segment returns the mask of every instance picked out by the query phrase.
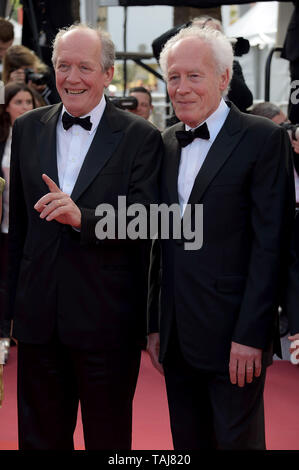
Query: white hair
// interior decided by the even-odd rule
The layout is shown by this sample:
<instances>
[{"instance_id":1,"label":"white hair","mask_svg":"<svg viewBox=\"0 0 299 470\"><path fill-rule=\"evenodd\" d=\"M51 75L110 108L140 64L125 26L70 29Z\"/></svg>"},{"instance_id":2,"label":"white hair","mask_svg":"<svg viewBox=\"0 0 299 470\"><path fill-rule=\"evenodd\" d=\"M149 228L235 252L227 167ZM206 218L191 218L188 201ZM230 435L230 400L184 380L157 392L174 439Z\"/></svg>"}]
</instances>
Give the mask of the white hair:
<instances>
[{"instance_id":1,"label":"white hair","mask_svg":"<svg viewBox=\"0 0 299 470\"><path fill-rule=\"evenodd\" d=\"M58 44L61 38L66 34L71 31L77 30L88 31L94 31L97 35L101 44L101 51L102 49L101 57L99 58L101 66L103 71L107 70L114 65L115 55L115 47L109 33L98 28L94 28L88 25L80 23L79 24L75 24L65 28L60 29L57 34L53 42L52 62L55 68L57 57L57 50Z\"/></svg>"},{"instance_id":2,"label":"white hair","mask_svg":"<svg viewBox=\"0 0 299 470\"><path fill-rule=\"evenodd\" d=\"M174 46L176 44L180 41L187 38L194 38L200 40L201 42L210 46L215 63L217 73L222 74L227 70L229 74L229 81L231 80L233 63L233 50L229 39L216 29L207 27L201 28L195 25L180 30L179 33L169 39L164 46L160 55L160 59L159 61L162 73L166 81L168 77L168 57L171 50ZM188 50L186 50L186 54L188 54Z\"/></svg>"}]
</instances>

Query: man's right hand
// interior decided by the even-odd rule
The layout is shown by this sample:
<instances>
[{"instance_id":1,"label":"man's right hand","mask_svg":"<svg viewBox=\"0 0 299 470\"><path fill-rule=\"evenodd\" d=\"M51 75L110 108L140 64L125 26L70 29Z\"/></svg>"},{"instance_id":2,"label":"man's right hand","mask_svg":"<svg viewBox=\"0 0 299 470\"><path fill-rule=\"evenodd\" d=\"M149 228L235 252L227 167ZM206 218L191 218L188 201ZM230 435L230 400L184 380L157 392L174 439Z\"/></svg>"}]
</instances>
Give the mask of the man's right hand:
<instances>
[{"instance_id":1,"label":"man's right hand","mask_svg":"<svg viewBox=\"0 0 299 470\"><path fill-rule=\"evenodd\" d=\"M81 227L81 211L69 196L69 195L61 191L54 181L45 174L41 177L48 187L50 192L40 198L34 206L34 209L40 213L40 217L48 221L55 220L60 223L70 225L75 228L80 229Z\"/></svg>"},{"instance_id":2,"label":"man's right hand","mask_svg":"<svg viewBox=\"0 0 299 470\"><path fill-rule=\"evenodd\" d=\"M299 154L299 141L292 139L291 142L293 149L296 154Z\"/></svg>"},{"instance_id":3,"label":"man's right hand","mask_svg":"<svg viewBox=\"0 0 299 470\"><path fill-rule=\"evenodd\" d=\"M20 83L25 82L25 73L24 69L20 67L21 68L17 69L10 73L9 82L18 82Z\"/></svg>"},{"instance_id":4,"label":"man's right hand","mask_svg":"<svg viewBox=\"0 0 299 470\"><path fill-rule=\"evenodd\" d=\"M150 356L152 363L157 370L163 375L164 375L163 367L159 361L160 341L160 337L159 333L151 333L148 337L147 350Z\"/></svg>"}]
</instances>

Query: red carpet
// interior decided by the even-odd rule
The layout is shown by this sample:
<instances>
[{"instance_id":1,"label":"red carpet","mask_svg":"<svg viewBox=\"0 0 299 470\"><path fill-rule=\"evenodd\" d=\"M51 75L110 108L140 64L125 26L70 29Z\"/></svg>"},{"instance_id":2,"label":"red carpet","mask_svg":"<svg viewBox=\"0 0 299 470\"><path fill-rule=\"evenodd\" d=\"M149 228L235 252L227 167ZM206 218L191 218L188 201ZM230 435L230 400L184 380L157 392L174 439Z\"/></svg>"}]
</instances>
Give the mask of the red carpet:
<instances>
[{"instance_id":1,"label":"red carpet","mask_svg":"<svg viewBox=\"0 0 299 470\"><path fill-rule=\"evenodd\" d=\"M299 375L299 368L294 366L287 361L276 361L268 370L265 393L265 408L267 449L272 450L299 450L299 401L298 397ZM133 450L165 450L172 449L167 403L163 376L154 370L147 354L143 352L141 370L134 402L133 437ZM0 450L12 450L17 449L17 424L16 401L16 348L12 348L8 364L5 368L5 396L3 405L0 411ZM76 449L84 449L81 423L79 419L75 437Z\"/></svg>"}]
</instances>

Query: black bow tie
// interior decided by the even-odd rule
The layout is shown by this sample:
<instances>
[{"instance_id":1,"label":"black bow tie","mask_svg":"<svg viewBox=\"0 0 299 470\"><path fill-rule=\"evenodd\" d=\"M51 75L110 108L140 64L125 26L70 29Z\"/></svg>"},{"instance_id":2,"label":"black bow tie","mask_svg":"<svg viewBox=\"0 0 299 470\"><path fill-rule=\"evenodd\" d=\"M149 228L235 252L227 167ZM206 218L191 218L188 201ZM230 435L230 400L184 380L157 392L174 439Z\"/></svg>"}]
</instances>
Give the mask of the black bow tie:
<instances>
[{"instance_id":1,"label":"black bow tie","mask_svg":"<svg viewBox=\"0 0 299 470\"><path fill-rule=\"evenodd\" d=\"M184 131L176 131L176 137L181 147L184 147L190 144L195 138L199 138L207 140L210 138L210 134L206 123L204 123L193 131L194 130Z\"/></svg>"},{"instance_id":2,"label":"black bow tie","mask_svg":"<svg viewBox=\"0 0 299 470\"><path fill-rule=\"evenodd\" d=\"M84 118L74 117L70 115L66 112L64 112L62 118L62 123L65 130L67 130L73 126L74 124L78 124L79 125L83 128L87 130L91 130L92 126L92 124L90 120L90 116L88 116Z\"/></svg>"}]
</instances>

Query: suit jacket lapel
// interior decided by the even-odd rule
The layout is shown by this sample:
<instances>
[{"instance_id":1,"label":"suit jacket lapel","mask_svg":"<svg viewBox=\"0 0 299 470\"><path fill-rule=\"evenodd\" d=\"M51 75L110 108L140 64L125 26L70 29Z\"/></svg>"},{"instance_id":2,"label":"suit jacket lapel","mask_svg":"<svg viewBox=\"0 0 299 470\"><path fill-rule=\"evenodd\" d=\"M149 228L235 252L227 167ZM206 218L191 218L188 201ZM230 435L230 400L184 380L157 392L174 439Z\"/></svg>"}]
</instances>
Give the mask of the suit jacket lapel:
<instances>
[{"instance_id":1,"label":"suit jacket lapel","mask_svg":"<svg viewBox=\"0 0 299 470\"><path fill-rule=\"evenodd\" d=\"M120 129L119 116L118 117L114 106L107 102L105 110L96 132L96 133L84 161L71 196L74 201L77 201L78 199L95 178L112 155L123 135L123 131Z\"/></svg>"},{"instance_id":2,"label":"suit jacket lapel","mask_svg":"<svg viewBox=\"0 0 299 470\"><path fill-rule=\"evenodd\" d=\"M241 114L235 106L231 105L231 109L224 124L211 147L201 168L195 180L189 199L188 203L192 204L200 201L208 187L217 174L230 156L233 150L237 145L242 135L242 121Z\"/></svg>"},{"instance_id":3,"label":"suit jacket lapel","mask_svg":"<svg viewBox=\"0 0 299 470\"><path fill-rule=\"evenodd\" d=\"M56 145L56 133L57 121L61 111L62 105L61 103L53 106L42 116L41 121L42 124L40 129L38 129L38 136L37 136L39 151L42 172L45 173L59 186L58 172L57 168Z\"/></svg>"},{"instance_id":4,"label":"suit jacket lapel","mask_svg":"<svg viewBox=\"0 0 299 470\"><path fill-rule=\"evenodd\" d=\"M120 129L119 117L116 113L114 106L107 102L106 108L91 145L88 151L71 195L72 198L75 202L81 195L101 170L110 157L117 146L124 132ZM56 132L57 123L62 107L61 103L52 107L41 117L41 127L38 131L38 140L39 150L42 172L45 173L59 186L57 163Z\"/></svg>"},{"instance_id":5,"label":"suit jacket lapel","mask_svg":"<svg viewBox=\"0 0 299 470\"><path fill-rule=\"evenodd\" d=\"M184 124L181 122L171 128L171 132L165 136L165 141L167 152L170 155L166 162L169 162L169 166L165 169L164 173L166 173L167 186L170 193L170 200L175 203L179 204L178 191L178 178L179 168L181 153L181 149L176 138L175 133L178 130L182 130L185 128Z\"/></svg>"}]
</instances>

